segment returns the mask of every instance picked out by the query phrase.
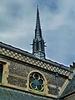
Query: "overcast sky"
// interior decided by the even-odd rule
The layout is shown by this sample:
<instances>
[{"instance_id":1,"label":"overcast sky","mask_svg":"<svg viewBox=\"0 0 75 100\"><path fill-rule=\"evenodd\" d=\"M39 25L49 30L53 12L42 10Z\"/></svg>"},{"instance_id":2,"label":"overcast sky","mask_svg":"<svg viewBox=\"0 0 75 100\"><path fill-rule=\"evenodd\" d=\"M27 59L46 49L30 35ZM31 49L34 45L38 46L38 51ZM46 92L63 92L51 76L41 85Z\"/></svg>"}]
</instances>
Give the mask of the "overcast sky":
<instances>
[{"instance_id":1,"label":"overcast sky","mask_svg":"<svg viewBox=\"0 0 75 100\"><path fill-rule=\"evenodd\" d=\"M46 58L50 59L54 61L56 61L62 64L70 66L69 65L73 62L75 62L75 0L0 0L0 41L22 49L29 52L32 52L30 44L32 43L35 33L36 15L37 4L38 6L39 4L39 9L41 26L43 37L43 38L45 41L47 46L46 51Z\"/></svg>"}]
</instances>

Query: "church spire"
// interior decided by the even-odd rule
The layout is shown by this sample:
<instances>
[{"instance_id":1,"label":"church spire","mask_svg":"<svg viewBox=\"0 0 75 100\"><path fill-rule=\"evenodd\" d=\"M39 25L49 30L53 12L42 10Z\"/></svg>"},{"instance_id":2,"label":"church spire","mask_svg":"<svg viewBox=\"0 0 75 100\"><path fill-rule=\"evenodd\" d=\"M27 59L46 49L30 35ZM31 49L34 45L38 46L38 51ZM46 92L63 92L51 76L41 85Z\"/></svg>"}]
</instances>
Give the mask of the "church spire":
<instances>
[{"instance_id":1,"label":"church spire","mask_svg":"<svg viewBox=\"0 0 75 100\"><path fill-rule=\"evenodd\" d=\"M42 37L42 33L40 23L39 10L37 5L37 12L36 23L35 34L35 38L33 40L33 54L37 57L43 59L45 59L45 43Z\"/></svg>"}]
</instances>

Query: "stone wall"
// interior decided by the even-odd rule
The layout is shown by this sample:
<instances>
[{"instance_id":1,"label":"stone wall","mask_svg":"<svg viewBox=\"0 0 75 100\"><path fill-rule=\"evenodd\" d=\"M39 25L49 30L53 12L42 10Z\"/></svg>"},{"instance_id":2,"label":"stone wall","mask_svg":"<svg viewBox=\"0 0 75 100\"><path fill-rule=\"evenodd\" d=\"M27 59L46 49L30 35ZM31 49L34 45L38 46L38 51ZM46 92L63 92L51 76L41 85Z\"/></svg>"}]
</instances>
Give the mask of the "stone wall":
<instances>
[{"instance_id":1,"label":"stone wall","mask_svg":"<svg viewBox=\"0 0 75 100\"><path fill-rule=\"evenodd\" d=\"M56 89L56 84L55 73L52 72L44 69L42 68L38 68L40 67L32 65L25 63L24 63L20 61L5 57L3 58L4 57L0 58L4 61L9 63L8 67L7 84L5 85L10 86L17 88L19 88L23 90L29 91L28 87L28 83L29 79L28 81L28 76L31 71L37 71L41 73L42 73L46 80L44 81L46 81L45 83L46 87L45 85L46 90L45 88L46 92L45 90L44 93L40 93L42 94L48 96L46 95L51 96L55 98L57 97L56 94L57 96ZM59 80L58 78L59 82L59 91L66 80L67 78L63 76L59 75ZM30 92L32 92L31 90Z\"/></svg>"}]
</instances>

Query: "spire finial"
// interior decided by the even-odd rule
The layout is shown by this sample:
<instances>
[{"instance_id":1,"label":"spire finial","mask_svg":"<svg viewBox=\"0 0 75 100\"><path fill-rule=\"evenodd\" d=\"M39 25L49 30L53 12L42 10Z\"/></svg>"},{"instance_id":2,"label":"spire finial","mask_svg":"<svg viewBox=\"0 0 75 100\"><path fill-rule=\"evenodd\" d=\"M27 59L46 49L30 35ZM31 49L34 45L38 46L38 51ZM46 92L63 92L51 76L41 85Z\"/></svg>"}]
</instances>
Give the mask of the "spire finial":
<instances>
[{"instance_id":1,"label":"spire finial","mask_svg":"<svg viewBox=\"0 0 75 100\"><path fill-rule=\"evenodd\" d=\"M38 10L38 6L37 4L37 8Z\"/></svg>"},{"instance_id":2,"label":"spire finial","mask_svg":"<svg viewBox=\"0 0 75 100\"><path fill-rule=\"evenodd\" d=\"M37 15L39 15L39 6L37 4Z\"/></svg>"}]
</instances>

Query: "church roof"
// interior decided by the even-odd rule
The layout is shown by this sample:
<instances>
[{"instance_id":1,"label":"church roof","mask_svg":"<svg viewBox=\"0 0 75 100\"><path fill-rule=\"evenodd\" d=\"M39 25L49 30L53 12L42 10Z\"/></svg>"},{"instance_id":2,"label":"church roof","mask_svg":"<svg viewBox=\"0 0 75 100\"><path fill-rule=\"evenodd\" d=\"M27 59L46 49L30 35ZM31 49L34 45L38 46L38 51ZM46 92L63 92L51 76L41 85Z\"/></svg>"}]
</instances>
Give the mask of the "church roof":
<instances>
[{"instance_id":1,"label":"church roof","mask_svg":"<svg viewBox=\"0 0 75 100\"><path fill-rule=\"evenodd\" d=\"M50 98L38 96L39 95L35 95L21 91L9 88L0 86L0 100L50 100Z\"/></svg>"},{"instance_id":2,"label":"church roof","mask_svg":"<svg viewBox=\"0 0 75 100\"><path fill-rule=\"evenodd\" d=\"M35 56L28 52L20 49L12 46L4 43L2 42L0 42L0 46L7 48L11 50L16 51L23 54L30 56L35 57Z\"/></svg>"},{"instance_id":3,"label":"church roof","mask_svg":"<svg viewBox=\"0 0 75 100\"><path fill-rule=\"evenodd\" d=\"M71 79L69 83L62 94L61 98L62 96L62 98L73 93L75 93L75 74L72 79L72 81Z\"/></svg>"},{"instance_id":4,"label":"church roof","mask_svg":"<svg viewBox=\"0 0 75 100\"><path fill-rule=\"evenodd\" d=\"M52 65L60 67L65 69L70 70L70 68L68 67L58 63L48 59L40 59L36 57L32 54L26 51L20 49L12 46L4 43L2 42L0 42L0 47L3 47L9 49L13 51L15 51L24 55L26 55L32 57L36 59L41 60L48 63L52 64Z\"/></svg>"}]
</instances>

